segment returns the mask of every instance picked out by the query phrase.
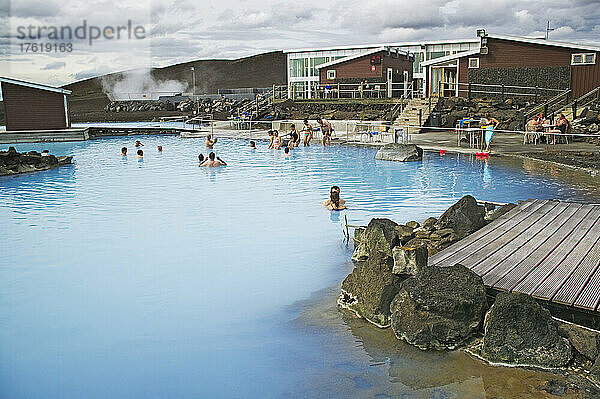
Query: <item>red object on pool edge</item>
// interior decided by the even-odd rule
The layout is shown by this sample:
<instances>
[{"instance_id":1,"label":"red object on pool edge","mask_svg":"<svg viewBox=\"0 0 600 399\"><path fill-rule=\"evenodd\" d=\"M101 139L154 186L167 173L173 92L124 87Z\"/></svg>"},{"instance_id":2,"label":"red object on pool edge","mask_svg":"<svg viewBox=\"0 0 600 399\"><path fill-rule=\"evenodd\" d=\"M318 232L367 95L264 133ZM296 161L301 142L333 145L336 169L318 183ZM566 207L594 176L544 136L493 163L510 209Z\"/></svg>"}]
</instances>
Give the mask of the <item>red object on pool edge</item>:
<instances>
[{"instance_id":1,"label":"red object on pool edge","mask_svg":"<svg viewBox=\"0 0 600 399\"><path fill-rule=\"evenodd\" d=\"M440 150L440 155L444 155L445 154L445 150L443 149Z\"/></svg>"},{"instance_id":2,"label":"red object on pool edge","mask_svg":"<svg viewBox=\"0 0 600 399\"><path fill-rule=\"evenodd\" d=\"M489 152L476 152L476 157L486 158L489 157Z\"/></svg>"}]
</instances>

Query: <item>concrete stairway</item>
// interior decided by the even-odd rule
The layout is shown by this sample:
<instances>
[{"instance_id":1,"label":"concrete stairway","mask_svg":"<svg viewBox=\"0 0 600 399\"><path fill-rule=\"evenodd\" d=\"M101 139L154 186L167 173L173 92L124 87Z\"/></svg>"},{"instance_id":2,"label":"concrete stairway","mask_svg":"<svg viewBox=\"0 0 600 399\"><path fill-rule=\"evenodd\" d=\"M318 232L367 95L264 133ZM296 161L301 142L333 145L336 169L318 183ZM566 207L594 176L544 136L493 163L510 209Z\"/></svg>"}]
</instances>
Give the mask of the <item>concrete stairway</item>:
<instances>
[{"instance_id":1,"label":"concrete stairway","mask_svg":"<svg viewBox=\"0 0 600 399\"><path fill-rule=\"evenodd\" d=\"M394 121L394 124L398 126L423 126L427 120L432 110L434 110L438 101L438 97L431 97L431 109L429 106L430 99L426 98L417 98L411 99L402 112ZM413 131L416 133L420 131L420 128ZM421 114L421 118L419 118L419 114Z\"/></svg>"},{"instance_id":2,"label":"concrete stairway","mask_svg":"<svg viewBox=\"0 0 600 399\"><path fill-rule=\"evenodd\" d=\"M42 131L8 131L10 132L0 131L0 144L32 143L37 142L55 142L80 141L89 139L88 128L73 128L73 129Z\"/></svg>"}]
</instances>

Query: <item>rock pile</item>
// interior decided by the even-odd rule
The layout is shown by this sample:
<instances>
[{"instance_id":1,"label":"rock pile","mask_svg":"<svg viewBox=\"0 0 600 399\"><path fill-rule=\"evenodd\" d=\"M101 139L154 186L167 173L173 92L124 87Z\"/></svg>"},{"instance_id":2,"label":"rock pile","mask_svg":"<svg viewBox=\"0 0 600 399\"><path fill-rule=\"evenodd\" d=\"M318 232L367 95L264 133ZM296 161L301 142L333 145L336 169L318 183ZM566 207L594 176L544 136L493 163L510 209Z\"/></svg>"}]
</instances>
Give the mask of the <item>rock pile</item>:
<instances>
[{"instance_id":1,"label":"rock pile","mask_svg":"<svg viewBox=\"0 0 600 399\"><path fill-rule=\"evenodd\" d=\"M127 112L132 113L136 112L177 111L189 113L199 110L202 113L223 113L229 115L233 113L240 107L252 101L250 100L234 100L223 97L219 99L212 99L206 98L201 100L195 101L188 99L175 103L169 101L147 100L113 101L103 109L107 112Z\"/></svg>"},{"instance_id":2,"label":"rock pile","mask_svg":"<svg viewBox=\"0 0 600 399\"><path fill-rule=\"evenodd\" d=\"M277 104L274 111L272 112L272 116L276 114L283 119L305 119L314 120L318 116L326 119L335 120L362 120L366 121L375 120L390 120L392 117L392 111L393 103L387 104L385 103L364 105L360 103L344 103L328 104L325 102L296 102L292 100L288 100Z\"/></svg>"},{"instance_id":3,"label":"rock pile","mask_svg":"<svg viewBox=\"0 0 600 399\"><path fill-rule=\"evenodd\" d=\"M62 156L56 157L53 155L47 154L41 154L35 151L31 151L26 153L18 153L14 147L10 147L8 151L0 151L0 176L9 175L39 171L51 169L63 165L71 163L72 157Z\"/></svg>"},{"instance_id":4,"label":"rock pile","mask_svg":"<svg viewBox=\"0 0 600 399\"><path fill-rule=\"evenodd\" d=\"M511 130L522 130L526 121L523 113L535 104L520 98L509 98L505 100L495 99L469 99L461 97L447 97L441 99L435 109L442 113L442 127L455 127L458 120L468 117L481 118L487 112L501 122L500 129Z\"/></svg>"},{"instance_id":5,"label":"rock pile","mask_svg":"<svg viewBox=\"0 0 600 399\"><path fill-rule=\"evenodd\" d=\"M413 221L400 225L388 219L373 219L366 228L356 229L354 233L355 247L353 259L358 263L342 284L338 305L382 328L391 327L396 337L422 349L453 349L467 344L483 358L491 362L550 368L559 368L572 364L574 358L583 360L591 380L600 385L600 332L570 324L561 323L552 317L549 311L528 295L512 293L499 293L488 310L488 299L482 278L467 268L459 264L449 267L436 267L428 264L428 254L444 248L474 232L514 208L514 204L505 205L489 213L473 197L464 196L438 218L429 218L421 224ZM484 337L480 340L471 341L473 336Z\"/></svg>"},{"instance_id":6,"label":"rock pile","mask_svg":"<svg viewBox=\"0 0 600 399\"><path fill-rule=\"evenodd\" d=\"M576 133L593 134L600 134L600 104L584 108L579 114L577 119L572 122L572 126L571 130ZM597 138L588 138L584 140L586 140L594 143L600 146L600 140Z\"/></svg>"}]
</instances>

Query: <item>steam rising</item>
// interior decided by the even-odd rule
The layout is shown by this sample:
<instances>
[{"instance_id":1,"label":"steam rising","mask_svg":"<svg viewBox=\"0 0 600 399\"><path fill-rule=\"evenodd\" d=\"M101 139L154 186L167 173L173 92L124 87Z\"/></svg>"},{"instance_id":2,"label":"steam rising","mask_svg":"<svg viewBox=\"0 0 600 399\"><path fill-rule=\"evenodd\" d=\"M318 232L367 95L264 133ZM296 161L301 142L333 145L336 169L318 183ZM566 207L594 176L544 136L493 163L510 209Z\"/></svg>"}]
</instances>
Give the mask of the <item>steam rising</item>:
<instances>
[{"instance_id":1,"label":"steam rising","mask_svg":"<svg viewBox=\"0 0 600 399\"><path fill-rule=\"evenodd\" d=\"M104 91L111 101L130 100L158 100L158 96L165 96L172 95L184 92L188 87L187 82L182 82L175 80L170 80L158 81L151 76L149 69L143 69L124 72L116 76L115 75L102 77L101 82Z\"/></svg>"}]
</instances>

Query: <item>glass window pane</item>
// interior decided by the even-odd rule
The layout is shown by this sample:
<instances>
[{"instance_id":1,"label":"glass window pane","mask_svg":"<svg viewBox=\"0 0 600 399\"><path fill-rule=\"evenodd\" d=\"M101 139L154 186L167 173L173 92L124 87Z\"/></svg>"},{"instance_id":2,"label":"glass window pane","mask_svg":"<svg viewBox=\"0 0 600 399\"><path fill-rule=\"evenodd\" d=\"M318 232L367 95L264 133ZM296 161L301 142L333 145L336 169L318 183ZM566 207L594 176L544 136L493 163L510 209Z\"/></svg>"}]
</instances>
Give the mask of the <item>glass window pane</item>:
<instances>
[{"instance_id":1,"label":"glass window pane","mask_svg":"<svg viewBox=\"0 0 600 399\"><path fill-rule=\"evenodd\" d=\"M594 63L594 54L586 54L585 57L585 62L588 63Z\"/></svg>"}]
</instances>

